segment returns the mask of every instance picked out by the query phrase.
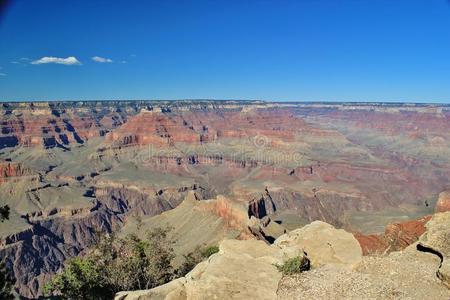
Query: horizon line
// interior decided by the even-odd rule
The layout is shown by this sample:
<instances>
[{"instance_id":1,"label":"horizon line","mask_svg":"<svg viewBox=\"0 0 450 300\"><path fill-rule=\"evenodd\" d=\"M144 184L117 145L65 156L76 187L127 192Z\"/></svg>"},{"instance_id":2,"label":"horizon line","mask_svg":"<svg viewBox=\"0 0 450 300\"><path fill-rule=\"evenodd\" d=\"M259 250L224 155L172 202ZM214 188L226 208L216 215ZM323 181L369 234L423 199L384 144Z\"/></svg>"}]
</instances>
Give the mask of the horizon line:
<instances>
[{"instance_id":1,"label":"horizon line","mask_svg":"<svg viewBox=\"0 0 450 300\"><path fill-rule=\"evenodd\" d=\"M192 98L170 99L140 99L135 99L61 99L41 100L43 99L29 100L6 100L0 99L0 104L17 103L62 103L95 102L239 102L262 103L300 104L354 104L358 105L377 104L420 105L433 105L450 106L450 101L446 102L424 102L387 100L379 101L375 100L371 101L363 100L359 101L331 100L283 100L249 99L245 99L231 98L227 99L205 98Z\"/></svg>"}]
</instances>

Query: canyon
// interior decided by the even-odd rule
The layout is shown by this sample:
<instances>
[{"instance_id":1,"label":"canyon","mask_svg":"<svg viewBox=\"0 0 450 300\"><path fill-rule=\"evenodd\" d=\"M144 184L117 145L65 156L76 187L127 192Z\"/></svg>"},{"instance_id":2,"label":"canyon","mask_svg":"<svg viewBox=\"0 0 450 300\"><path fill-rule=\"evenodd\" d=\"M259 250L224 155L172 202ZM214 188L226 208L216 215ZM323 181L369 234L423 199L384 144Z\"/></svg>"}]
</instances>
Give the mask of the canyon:
<instances>
[{"instance_id":1,"label":"canyon","mask_svg":"<svg viewBox=\"0 0 450 300\"><path fill-rule=\"evenodd\" d=\"M429 104L355 103L314 103L292 102L186 100L182 101L118 101L18 102L2 103L0 109L0 206L7 205L11 208L10 219L0 225L0 255L16 277L16 288L21 297L34 299L42 295L43 286L54 274L62 269L66 260L84 253L94 242L99 233L125 233L139 231L137 227L147 229L163 225L173 227L172 234L178 240L174 250L179 257L201 245L219 244L224 238L271 244L282 236L315 221L325 222L353 234L365 256L383 255L404 249L417 242L425 232L432 215L450 210L450 106Z\"/></svg>"}]
</instances>

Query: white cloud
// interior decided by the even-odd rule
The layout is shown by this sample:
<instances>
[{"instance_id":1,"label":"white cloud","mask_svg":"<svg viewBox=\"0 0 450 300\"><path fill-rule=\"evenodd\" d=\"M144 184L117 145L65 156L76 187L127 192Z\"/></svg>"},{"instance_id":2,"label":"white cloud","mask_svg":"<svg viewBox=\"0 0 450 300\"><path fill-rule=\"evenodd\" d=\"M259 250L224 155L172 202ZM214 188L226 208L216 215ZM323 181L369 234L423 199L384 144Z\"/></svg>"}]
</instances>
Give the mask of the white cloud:
<instances>
[{"instance_id":1,"label":"white cloud","mask_svg":"<svg viewBox=\"0 0 450 300\"><path fill-rule=\"evenodd\" d=\"M103 63L112 63L113 61L111 59L107 58L105 58L97 56L93 56L91 59L96 62Z\"/></svg>"},{"instance_id":2,"label":"white cloud","mask_svg":"<svg viewBox=\"0 0 450 300\"><path fill-rule=\"evenodd\" d=\"M12 61L9 63L16 64L20 64L20 62L16 61Z\"/></svg>"},{"instance_id":3,"label":"white cloud","mask_svg":"<svg viewBox=\"0 0 450 300\"><path fill-rule=\"evenodd\" d=\"M81 62L77 60L77 58L73 56L71 56L66 58L52 57L43 57L37 60L31 62L31 64L36 64L34 65L41 64L48 64L52 63L54 64L73 65L81 65Z\"/></svg>"},{"instance_id":4,"label":"white cloud","mask_svg":"<svg viewBox=\"0 0 450 300\"><path fill-rule=\"evenodd\" d=\"M0 76L6 76L8 74L4 73L0 73Z\"/></svg>"}]
</instances>

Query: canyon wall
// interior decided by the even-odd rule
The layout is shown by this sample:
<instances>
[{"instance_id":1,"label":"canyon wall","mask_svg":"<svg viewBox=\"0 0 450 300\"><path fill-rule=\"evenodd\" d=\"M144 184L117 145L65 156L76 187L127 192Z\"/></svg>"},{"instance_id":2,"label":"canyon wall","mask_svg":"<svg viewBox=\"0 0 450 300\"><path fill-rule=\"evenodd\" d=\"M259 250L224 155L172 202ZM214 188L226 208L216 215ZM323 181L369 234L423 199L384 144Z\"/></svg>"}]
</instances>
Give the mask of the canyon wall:
<instances>
[{"instance_id":1,"label":"canyon wall","mask_svg":"<svg viewBox=\"0 0 450 300\"><path fill-rule=\"evenodd\" d=\"M231 234L243 239L253 237L246 225L247 219L256 219L263 233L268 235L294 229L316 220L320 220L354 232L362 232L359 240L378 247L366 247L368 252L395 244L399 249L411 242L408 232L420 233L414 224L390 225L381 238L386 224L420 218L434 212L435 202L440 211L448 206L446 193L439 194L450 188L450 154L449 107L436 105L321 103L275 103L256 101L112 101L3 103L0 112L0 205L10 205L11 219L0 225L0 254L17 279L16 286L21 296L35 298L41 295L43 284L56 272L62 268L65 260L81 254L94 243L98 234L116 232L128 227L139 216L150 218L161 216L179 206L190 191L194 192L198 200L219 198L213 202L195 205L204 219L220 225L215 232ZM197 215L192 215L192 227Z\"/></svg>"}]
</instances>

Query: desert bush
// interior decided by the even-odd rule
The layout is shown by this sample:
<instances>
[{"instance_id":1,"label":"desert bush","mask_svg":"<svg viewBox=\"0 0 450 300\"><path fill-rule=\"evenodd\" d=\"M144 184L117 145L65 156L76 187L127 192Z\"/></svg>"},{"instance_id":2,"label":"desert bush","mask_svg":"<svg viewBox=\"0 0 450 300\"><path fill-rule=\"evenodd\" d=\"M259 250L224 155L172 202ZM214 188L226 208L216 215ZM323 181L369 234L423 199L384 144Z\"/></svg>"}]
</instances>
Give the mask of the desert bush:
<instances>
[{"instance_id":1,"label":"desert bush","mask_svg":"<svg viewBox=\"0 0 450 300\"><path fill-rule=\"evenodd\" d=\"M180 267L179 267L177 271L177 275L178 277L182 277L186 275L188 273L199 263L204 259L200 251L196 250L192 251L194 252L187 253L189 254L183 256L184 260Z\"/></svg>"},{"instance_id":2,"label":"desert bush","mask_svg":"<svg viewBox=\"0 0 450 300\"><path fill-rule=\"evenodd\" d=\"M108 286L107 281L97 263L92 256L83 258L76 257L67 263L63 272L55 276L52 281L47 284L44 288L44 294L50 294L55 292L64 298L69 299L106 299L110 298L114 295L112 287Z\"/></svg>"},{"instance_id":3,"label":"desert bush","mask_svg":"<svg viewBox=\"0 0 450 300\"><path fill-rule=\"evenodd\" d=\"M104 236L99 239L91 251L83 257L78 257L68 261L63 271L55 276L45 287L46 295L58 295L66 299L111 299L117 291L128 290L149 289L168 282L174 278L175 274L172 264L174 256L172 246L173 242L167 237L168 229L158 228L148 232L146 239L142 239L132 233L124 238L119 238L114 235Z\"/></svg>"},{"instance_id":4,"label":"desert bush","mask_svg":"<svg viewBox=\"0 0 450 300\"><path fill-rule=\"evenodd\" d=\"M215 245L212 245L202 249L198 247L192 252L191 252L186 255L184 255L184 261L182 265L178 268L177 272L177 276L181 277L184 276L192 270L196 265L212 255L213 254L218 252L219 251L219 247Z\"/></svg>"},{"instance_id":5,"label":"desert bush","mask_svg":"<svg viewBox=\"0 0 450 300\"><path fill-rule=\"evenodd\" d=\"M305 256L297 256L287 260L281 265L277 265L277 269L284 274L287 275L299 273L310 270L310 260Z\"/></svg>"},{"instance_id":6,"label":"desert bush","mask_svg":"<svg viewBox=\"0 0 450 300\"><path fill-rule=\"evenodd\" d=\"M0 207L0 222L4 222L3 221L8 219L9 217L10 209L11 208L7 205Z\"/></svg>"},{"instance_id":7,"label":"desert bush","mask_svg":"<svg viewBox=\"0 0 450 300\"><path fill-rule=\"evenodd\" d=\"M217 245L213 245L206 248L202 251L202 256L205 258L207 258L212 255L219 252L219 247Z\"/></svg>"}]
</instances>

